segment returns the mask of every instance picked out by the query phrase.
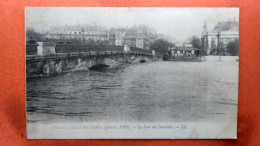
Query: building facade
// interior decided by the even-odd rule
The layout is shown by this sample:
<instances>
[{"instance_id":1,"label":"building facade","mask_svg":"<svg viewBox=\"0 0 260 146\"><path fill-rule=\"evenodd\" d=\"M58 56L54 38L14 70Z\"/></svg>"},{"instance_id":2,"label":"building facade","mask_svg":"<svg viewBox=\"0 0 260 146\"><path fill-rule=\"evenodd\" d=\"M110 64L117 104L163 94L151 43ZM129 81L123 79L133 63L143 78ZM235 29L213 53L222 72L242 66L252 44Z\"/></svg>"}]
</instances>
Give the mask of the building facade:
<instances>
[{"instance_id":1,"label":"building facade","mask_svg":"<svg viewBox=\"0 0 260 146\"><path fill-rule=\"evenodd\" d=\"M65 25L63 26L59 26L51 27L45 34L44 38L48 41L54 41L54 40L58 41L62 43L69 43L76 44L74 43L87 44L91 43L98 44L106 44L118 46L123 46L127 45L130 47L134 47L149 50L151 43L152 43L157 39L157 35L155 29L149 28L146 26L136 26L129 28L115 28L107 29L103 27L94 25L82 26L78 25L70 26Z\"/></svg>"},{"instance_id":2,"label":"building facade","mask_svg":"<svg viewBox=\"0 0 260 146\"><path fill-rule=\"evenodd\" d=\"M123 46L124 44L124 38L126 34L125 30L123 29L117 29L114 33L115 37L115 41L114 39L115 43L115 45L118 46Z\"/></svg>"},{"instance_id":3,"label":"building facade","mask_svg":"<svg viewBox=\"0 0 260 146\"><path fill-rule=\"evenodd\" d=\"M124 39L124 45L129 45L127 46L135 47L143 49L148 50L150 49L150 45L157 39L156 31L153 29L149 28L145 26L140 26L138 27L134 27L127 30Z\"/></svg>"},{"instance_id":4,"label":"building facade","mask_svg":"<svg viewBox=\"0 0 260 146\"><path fill-rule=\"evenodd\" d=\"M237 40L235 39L239 39L239 22L238 22L234 20L233 21L229 20L229 21L218 22L212 30L208 31L206 21L203 27L202 38L201 37L202 43L202 49L209 55L224 54L228 54L227 45L231 42Z\"/></svg>"},{"instance_id":5,"label":"building facade","mask_svg":"<svg viewBox=\"0 0 260 146\"><path fill-rule=\"evenodd\" d=\"M46 34L45 38L50 39L59 39L60 41L67 42L72 41L72 43L75 42L80 43L84 43L97 42L102 43L107 42L109 41L109 37L107 29L102 27L96 26L78 26L80 25L72 26L68 26L64 25L66 26L59 26L51 27L49 32Z\"/></svg>"}]
</instances>

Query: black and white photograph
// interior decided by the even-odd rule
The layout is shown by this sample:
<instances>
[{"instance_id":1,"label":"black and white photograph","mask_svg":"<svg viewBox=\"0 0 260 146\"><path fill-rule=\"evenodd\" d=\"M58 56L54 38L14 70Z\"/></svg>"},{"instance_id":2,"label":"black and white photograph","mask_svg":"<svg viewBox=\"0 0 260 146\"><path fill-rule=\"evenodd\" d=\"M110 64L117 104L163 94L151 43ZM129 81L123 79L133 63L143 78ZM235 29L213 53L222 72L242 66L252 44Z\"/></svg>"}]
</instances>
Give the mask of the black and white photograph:
<instances>
[{"instance_id":1,"label":"black and white photograph","mask_svg":"<svg viewBox=\"0 0 260 146\"><path fill-rule=\"evenodd\" d=\"M26 123L28 139L237 139L237 134L239 46L239 8L214 8L136 7L26 7L25 12L25 22L26 86Z\"/></svg>"}]
</instances>

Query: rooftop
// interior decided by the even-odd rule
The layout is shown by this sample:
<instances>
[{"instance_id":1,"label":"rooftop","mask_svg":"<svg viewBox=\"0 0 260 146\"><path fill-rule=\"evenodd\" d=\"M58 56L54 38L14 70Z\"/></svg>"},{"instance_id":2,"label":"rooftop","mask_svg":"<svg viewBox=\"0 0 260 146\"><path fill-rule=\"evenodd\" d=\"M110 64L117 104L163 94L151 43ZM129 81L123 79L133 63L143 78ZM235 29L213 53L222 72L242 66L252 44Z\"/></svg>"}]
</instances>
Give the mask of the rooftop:
<instances>
[{"instance_id":1,"label":"rooftop","mask_svg":"<svg viewBox=\"0 0 260 146\"><path fill-rule=\"evenodd\" d=\"M192 50L200 50L200 49L192 47L174 47L170 49L173 50L185 50L183 51Z\"/></svg>"},{"instance_id":2,"label":"rooftop","mask_svg":"<svg viewBox=\"0 0 260 146\"><path fill-rule=\"evenodd\" d=\"M214 28L215 31L225 31L229 30L230 32L230 30L237 31L239 30L239 22L235 21L224 21L222 22L218 22L216 26Z\"/></svg>"}]
</instances>

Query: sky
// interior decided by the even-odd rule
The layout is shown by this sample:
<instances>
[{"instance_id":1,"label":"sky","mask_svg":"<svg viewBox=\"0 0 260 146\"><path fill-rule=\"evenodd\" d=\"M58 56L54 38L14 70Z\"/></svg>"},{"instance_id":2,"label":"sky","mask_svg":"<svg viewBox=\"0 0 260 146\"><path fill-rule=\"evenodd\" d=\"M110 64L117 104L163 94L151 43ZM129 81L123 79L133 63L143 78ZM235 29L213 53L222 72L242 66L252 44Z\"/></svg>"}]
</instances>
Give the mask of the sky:
<instances>
[{"instance_id":1,"label":"sky","mask_svg":"<svg viewBox=\"0 0 260 146\"><path fill-rule=\"evenodd\" d=\"M208 30L212 30L217 23L221 21L226 21L229 19L239 21L239 8L175 8L171 7L163 8L133 8L123 7L119 8L111 7L53 7L27 7L25 11L26 12L26 16L25 20L26 28L32 28L45 29L51 26L64 25L81 25L88 24L92 25L94 24L102 26L109 28L114 27L131 27L135 25L146 25L150 27L155 29L157 33L163 34L169 38L173 42L182 43L186 41L193 36L201 37L202 32L204 23L207 22Z\"/></svg>"}]
</instances>

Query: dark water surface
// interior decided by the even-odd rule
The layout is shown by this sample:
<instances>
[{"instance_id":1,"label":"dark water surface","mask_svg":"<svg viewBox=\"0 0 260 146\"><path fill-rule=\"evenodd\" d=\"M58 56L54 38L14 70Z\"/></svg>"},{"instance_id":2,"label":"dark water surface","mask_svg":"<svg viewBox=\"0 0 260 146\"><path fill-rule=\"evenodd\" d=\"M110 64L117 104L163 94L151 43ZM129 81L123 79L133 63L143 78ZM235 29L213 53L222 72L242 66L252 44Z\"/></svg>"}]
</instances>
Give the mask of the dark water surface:
<instances>
[{"instance_id":1,"label":"dark water surface","mask_svg":"<svg viewBox=\"0 0 260 146\"><path fill-rule=\"evenodd\" d=\"M213 120L230 121L236 119L237 114L238 78L238 62L235 61L236 57L223 57L220 62L217 57L207 57L207 61L203 62L165 62L161 61L157 62L134 64L105 69L101 71L79 71L71 72L61 76L42 78L27 79L27 119L30 123L39 121L43 122L82 121L107 121L118 122L129 121L149 122L192 121Z\"/></svg>"}]
</instances>

